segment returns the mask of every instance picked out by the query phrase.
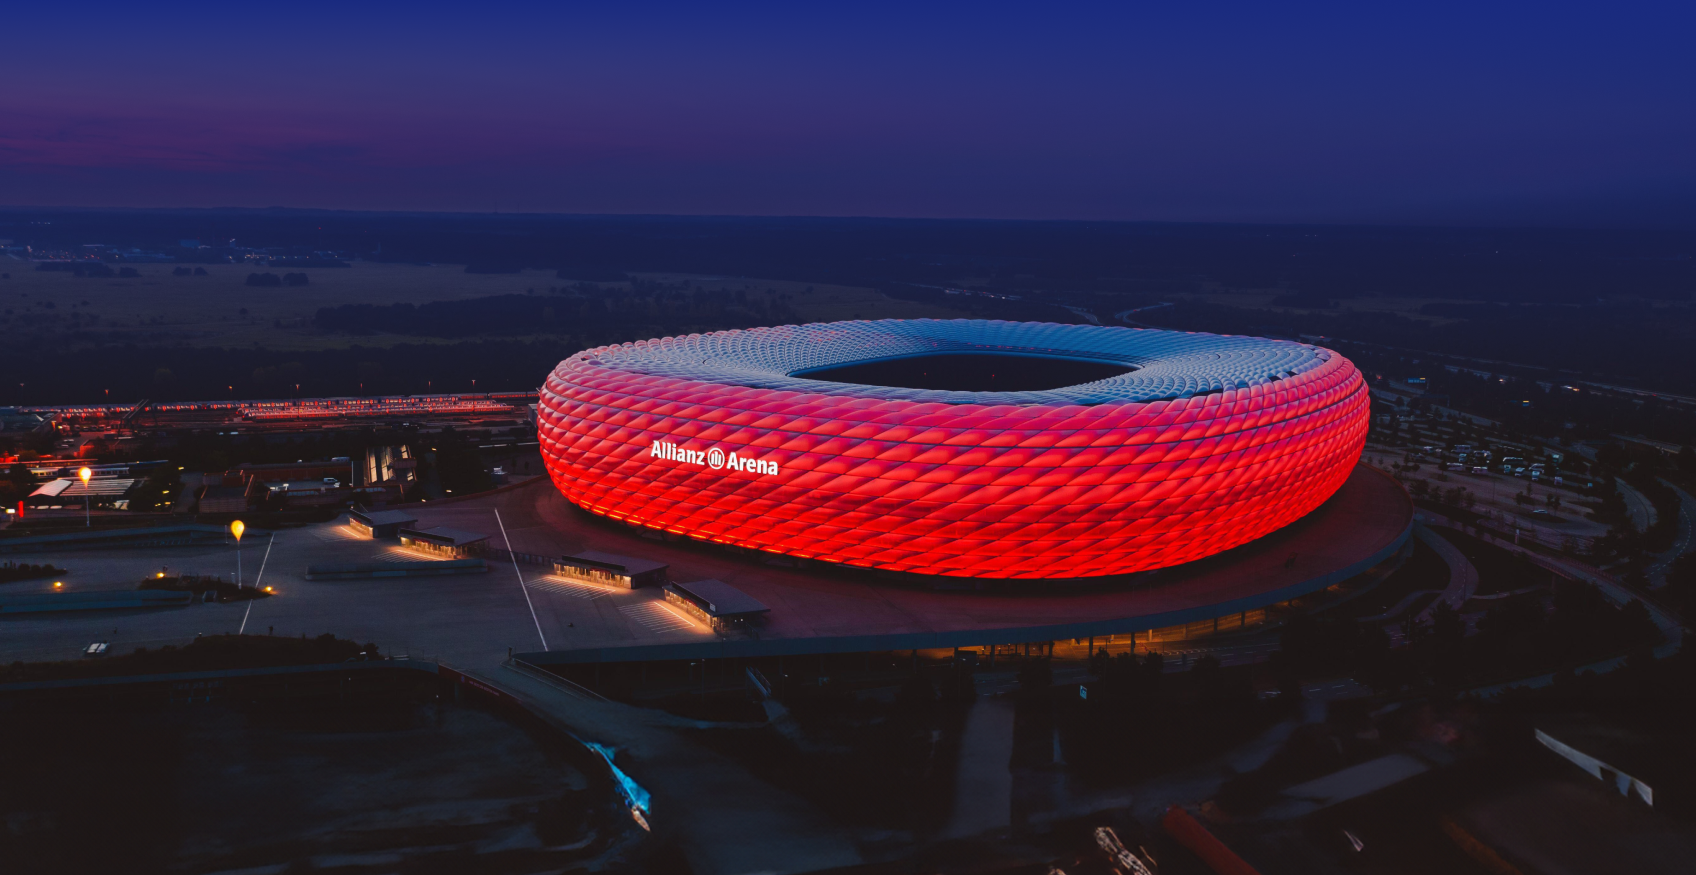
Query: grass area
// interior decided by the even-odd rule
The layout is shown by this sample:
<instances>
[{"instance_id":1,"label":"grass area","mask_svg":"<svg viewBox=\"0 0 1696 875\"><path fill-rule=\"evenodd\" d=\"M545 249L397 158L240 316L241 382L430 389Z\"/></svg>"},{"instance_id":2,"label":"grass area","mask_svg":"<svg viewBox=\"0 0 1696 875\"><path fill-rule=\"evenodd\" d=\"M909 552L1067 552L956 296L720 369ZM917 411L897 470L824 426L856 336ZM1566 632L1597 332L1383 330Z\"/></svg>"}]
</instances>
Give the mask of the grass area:
<instances>
[{"instance_id":1,"label":"grass area","mask_svg":"<svg viewBox=\"0 0 1696 875\"><path fill-rule=\"evenodd\" d=\"M1083 787L1104 789L1138 782L1201 762L1243 744L1289 714L1289 701L1263 701L1254 693L1255 666L1219 667L1216 661L1200 662L1189 671L1167 674L1147 659L1122 655L1098 666L1099 676L1088 684L1088 698L1080 698L1071 685L1050 688L1035 696L1021 692L1015 734L1014 764L1037 772L1062 768ZM1060 739L1060 759L1054 759L1053 737Z\"/></svg>"},{"instance_id":2,"label":"grass area","mask_svg":"<svg viewBox=\"0 0 1696 875\"><path fill-rule=\"evenodd\" d=\"M313 639L263 636L220 635L198 638L182 649L168 645L155 650L139 647L131 654L73 661L42 663L16 663L0 667L0 683L69 680L83 678L129 676L185 672L341 663L375 647L325 634Z\"/></svg>"},{"instance_id":3,"label":"grass area","mask_svg":"<svg viewBox=\"0 0 1696 875\"><path fill-rule=\"evenodd\" d=\"M1464 533L1445 528L1440 534L1464 554L1478 570L1478 586L1475 592L1482 594L1505 592L1533 586L1547 586L1553 582L1554 574L1523 556Z\"/></svg>"},{"instance_id":4,"label":"grass area","mask_svg":"<svg viewBox=\"0 0 1696 875\"><path fill-rule=\"evenodd\" d=\"M1463 299L1387 296L1334 297L1330 299L1338 305L1335 309L1317 310L1274 302L1289 295L1286 289L1209 291L1186 296L1191 300L1243 309L1303 313L1316 312L1389 314L1417 320L1436 326L1463 321L1459 319L1433 315L1422 311L1425 305L1437 303L1468 303Z\"/></svg>"},{"instance_id":5,"label":"grass area","mask_svg":"<svg viewBox=\"0 0 1696 875\"><path fill-rule=\"evenodd\" d=\"M1481 599L1470 599L1461 606L1460 613L1472 613L1485 612L1495 607L1501 607L1511 610L1517 610L1529 605L1536 605L1541 609L1541 603L1548 597L1548 593L1544 591L1527 592L1501 598Z\"/></svg>"},{"instance_id":6,"label":"grass area","mask_svg":"<svg viewBox=\"0 0 1696 875\"><path fill-rule=\"evenodd\" d=\"M968 676L931 671L906 675L894 700L858 696L842 684L790 684L779 697L793 719L756 728L698 729L692 736L704 745L737 761L755 776L810 801L832 817L846 823L883 829L924 832L939 828L948 818L954 799L954 777L962 732L973 695Z\"/></svg>"},{"instance_id":7,"label":"grass area","mask_svg":"<svg viewBox=\"0 0 1696 875\"><path fill-rule=\"evenodd\" d=\"M1441 590L1447 585L1449 578L1449 567L1434 550L1415 538L1413 553L1405 563L1372 591L1324 613L1326 617L1352 618L1377 615L1386 611L1413 592L1421 590Z\"/></svg>"}]
</instances>

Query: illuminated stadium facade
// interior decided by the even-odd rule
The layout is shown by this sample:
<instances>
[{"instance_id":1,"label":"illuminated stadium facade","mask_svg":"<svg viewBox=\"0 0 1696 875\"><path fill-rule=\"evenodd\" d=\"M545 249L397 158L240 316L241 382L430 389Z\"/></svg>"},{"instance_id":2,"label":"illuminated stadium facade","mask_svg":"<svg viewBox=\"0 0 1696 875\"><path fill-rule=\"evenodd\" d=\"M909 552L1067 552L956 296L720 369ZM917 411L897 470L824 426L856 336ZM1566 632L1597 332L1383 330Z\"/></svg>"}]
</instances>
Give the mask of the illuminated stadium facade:
<instances>
[{"instance_id":1,"label":"illuminated stadium facade","mask_svg":"<svg viewBox=\"0 0 1696 875\"><path fill-rule=\"evenodd\" d=\"M1340 488L1358 461L1368 426L1368 393L1360 373L1346 358L1316 346L1257 338L1091 326L966 320L889 320L787 326L667 338L583 351L558 365L541 392L539 429L544 457L555 484L570 502L600 516L695 539L850 566L926 575L999 579L1087 579L1167 567L1215 555L1275 531L1311 512Z\"/></svg>"}]
</instances>

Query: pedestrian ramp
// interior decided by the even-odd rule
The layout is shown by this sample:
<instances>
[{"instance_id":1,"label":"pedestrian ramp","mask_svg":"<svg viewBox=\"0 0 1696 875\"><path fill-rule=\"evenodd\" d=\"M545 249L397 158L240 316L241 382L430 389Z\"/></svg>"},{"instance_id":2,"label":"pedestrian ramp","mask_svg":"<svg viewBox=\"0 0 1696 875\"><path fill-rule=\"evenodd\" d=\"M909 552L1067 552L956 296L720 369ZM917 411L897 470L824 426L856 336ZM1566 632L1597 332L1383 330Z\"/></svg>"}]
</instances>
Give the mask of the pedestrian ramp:
<instances>
[{"instance_id":1,"label":"pedestrian ramp","mask_svg":"<svg viewBox=\"0 0 1696 875\"><path fill-rule=\"evenodd\" d=\"M618 609L629 619L650 632L660 633L675 631L687 631L695 629L696 625L657 601L622 606Z\"/></svg>"},{"instance_id":2,"label":"pedestrian ramp","mask_svg":"<svg viewBox=\"0 0 1696 875\"><path fill-rule=\"evenodd\" d=\"M371 539L346 525L337 525L314 529L313 534L322 541L327 542L352 541L363 541Z\"/></svg>"},{"instance_id":3,"label":"pedestrian ramp","mask_svg":"<svg viewBox=\"0 0 1696 875\"><path fill-rule=\"evenodd\" d=\"M536 591L585 600L593 600L611 595L612 591L606 588L571 581L561 578L550 576L529 581L525 584Z\"/></svg>"}]
</instances>

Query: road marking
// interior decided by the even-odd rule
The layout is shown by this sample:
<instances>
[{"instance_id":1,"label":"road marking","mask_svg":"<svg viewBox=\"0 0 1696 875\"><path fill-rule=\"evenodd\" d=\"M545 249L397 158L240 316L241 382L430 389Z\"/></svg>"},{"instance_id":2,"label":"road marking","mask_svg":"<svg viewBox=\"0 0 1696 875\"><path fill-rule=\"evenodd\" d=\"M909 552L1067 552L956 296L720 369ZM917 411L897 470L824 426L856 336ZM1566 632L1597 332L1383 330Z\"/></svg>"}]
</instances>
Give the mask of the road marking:
<instances>
[{"instance_id":1,"label":"road marking","mask_svg":"<svg viewBox=\"0 0 1696 875\"><path fill-rule=\"evenodd\" d=\"M612 595L611 590L588 584L576 582L553 576L548 576L529 581L526 585L534 589L586 600L591 600Z\"/></svg>"},{"instance_id":2,"label":"road marking","mask_svg":"<svg viewBox=\"0 0 1696 875\"><path fill-rule=\"evenodd\" d=\"M504 527L504 523L501 519L498 509L493 509L510 557L512 558L512 564L528 606L544 651L549 651L547 642L542 630L531 599L529 589L525 584L510 543L510 539Z\"/></svg>"},{"instance_id":3,"label":"road marking","mask_svg":"<svg viewBox=\"0 0 1696 875\"><path fill-rule=\"evenodd\" d=\"M652 632L661 632L691 630L695 625L657 602L647 602L639 604L620 606L619 610L628 617Z\"/></svg>"},{"instance_id":4,"label":"road marking","mask_svg":"<svg viewBox=\"0 0 1696 875\"><path fill-rule=\"evenodd\" d=\"M274 531L271 536L260 568L255 580L255 588L258 589L261 584L264 571L268 561L268 557L275 539ZM238 635L244 634L246 624L250 615L254 599L249 599L240 628L238 630Z\"/></svg>"},{"instance_id":5,"label":"road marking","mask_svg":"<svg viewBox=\"0 0 1696 875\"><path fill-rule=\"evenodd\" d=\"M321 540L328 542L366 540L364 536L345 524L322 529L314 530L313 534Z\"/></svg>"}]
</instances>

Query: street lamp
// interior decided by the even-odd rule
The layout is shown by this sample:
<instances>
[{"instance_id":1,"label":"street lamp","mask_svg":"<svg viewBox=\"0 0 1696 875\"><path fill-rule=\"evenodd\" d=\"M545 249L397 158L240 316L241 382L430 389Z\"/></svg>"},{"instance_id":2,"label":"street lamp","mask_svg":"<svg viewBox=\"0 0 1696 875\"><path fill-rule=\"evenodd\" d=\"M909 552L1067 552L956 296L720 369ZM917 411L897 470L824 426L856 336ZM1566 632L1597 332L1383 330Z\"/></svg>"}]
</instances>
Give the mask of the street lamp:
<instances>
[{"instance_id":1,"label":"street lamp","mask_svg":"<svg viewBox=\"0 0 1696 875\"><path fill-rule=\"evenodd\" d=\"M235 520L230 525L230 530L237 543L238 569L237 580L238 590L241 586L242 575L241 570L241 555L240 544L241 538L245 530L245 526L243 522L239 520Z\"/></svg>"},{"instance_id":2,"label":"street lamp","mask_svg":"<svg viewBox=\"0 0 1696 875\"><path fill-rule=\"evenodd\" d=\"M88 489L88 485L92 474L91 469L86 466L79 469L78 475L83 485L85 493L85 527L91 527L90 493Z\"/></svg>"}]
</instances>

